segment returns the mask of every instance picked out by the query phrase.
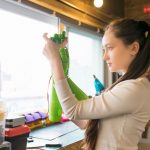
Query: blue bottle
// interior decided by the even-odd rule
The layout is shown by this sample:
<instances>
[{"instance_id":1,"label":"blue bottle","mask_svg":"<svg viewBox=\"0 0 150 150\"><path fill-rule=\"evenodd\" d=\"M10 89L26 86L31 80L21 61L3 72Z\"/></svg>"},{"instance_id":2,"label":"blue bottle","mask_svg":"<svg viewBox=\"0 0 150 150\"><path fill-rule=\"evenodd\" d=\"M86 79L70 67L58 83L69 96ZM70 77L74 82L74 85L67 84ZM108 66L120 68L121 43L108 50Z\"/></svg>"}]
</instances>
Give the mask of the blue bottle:
<instances>
[{"instance_id":1,"label":"blue bottle","mask_svg":"<svg viewBox=\"0 0 150 150\"><path fill-rule=\"evenodd\" d=\"M94 80L94 84L96 92L96 96L100 94L104 89L104 86L103 85L98 78L94 75L93 74Z\"/></svg>"}]
</instances>

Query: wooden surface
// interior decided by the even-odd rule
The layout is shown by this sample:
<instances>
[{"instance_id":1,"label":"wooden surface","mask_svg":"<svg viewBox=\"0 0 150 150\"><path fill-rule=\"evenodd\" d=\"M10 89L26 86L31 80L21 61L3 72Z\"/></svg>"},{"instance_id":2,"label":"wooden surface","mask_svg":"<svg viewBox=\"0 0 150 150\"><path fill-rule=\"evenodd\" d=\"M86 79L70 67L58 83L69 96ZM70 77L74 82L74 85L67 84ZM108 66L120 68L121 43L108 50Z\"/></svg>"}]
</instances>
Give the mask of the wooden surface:
<instances>
[{"instance_id":1,"label":"wooden surface","mask_svg":"<svg viewBox=\"0 0 150 150\"><path fill-rule=\"evenodd\" d=\"M74 143L63 148L61 149L64 150L81 150L81 147L82 141L81 141Z\"/></svg>"},{"instance_id":2,"label":"wooden surface","mask_svg":"<svg viewBox=\"0 0 150 150\"><path fill-rule=\"evenodd\" d=\"M28 3L31 3L31 5L36 5L41 7L42 8L55 12L55 15L61 18L68 19L72 22L73 21L77 22L74 24L78 24L79 21L80 23L81 21L82 25L86 25L96 29L97 31L97 28L103 30L104 27L112 20L119 17L123 17L124 11L123 6L124 2L119 0L111 0L111 2L110 4L110 0L106 0L104 1L104 5L100 8L96 8L91 0L27 0Z\"/></svg>"},{"instance_id":3,"label":"wooden surface","mask_svg":"<svg viewBox=\"0 0 150 150\"><path fill-rule=\"evenodd\" d=\"M43 147L42 150L61 150L59 149L66 150L75 150L72 148L76 148L76 150L80 150L80 143L84 137L84 131L80 130L76 125L69 121L69 122L57 124L44 128L35 130L30 133L30 138L31 136L34 141L33 142L27 143L27 147L30 147L30 150L38 150L35 148L31 149L31 147L42 146L44 146L46 144L60 143L62 144L62 148L54 147L49 148Z\"/></svg>"},{"instance_id":4,"label":"wooden surface","mask_svg":"<svg viewBox=\"0 0 150 150\"><path fill-rule=\"evenodd\" d=\"M87 14L77 10L78 9L74 9L63 3L58 2L60 1L52 0L29 0L29 1L45 8L48 9L55 11L55 12L68 17L74 20L77 20L78 21L94 27L102 29L106 24L103 21L96 19L93 17ZM108 19L110 18L106 19L106 20L110 20Z\"/></svg>"}]
</instances>

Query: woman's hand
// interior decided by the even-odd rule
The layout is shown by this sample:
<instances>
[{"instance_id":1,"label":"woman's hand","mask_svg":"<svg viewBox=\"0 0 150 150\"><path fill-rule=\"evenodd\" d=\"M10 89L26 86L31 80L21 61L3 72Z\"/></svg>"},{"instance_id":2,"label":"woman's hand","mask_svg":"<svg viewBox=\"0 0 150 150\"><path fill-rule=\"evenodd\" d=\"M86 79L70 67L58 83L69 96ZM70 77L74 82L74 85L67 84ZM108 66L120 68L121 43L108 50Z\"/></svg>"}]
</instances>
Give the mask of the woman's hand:
<instances>
[{"instance_id":1,"label":"woman's hand","mask_svg":"<svg viewBox=\"0 0 150 150\"><path fill-rule=\"evenodd\" d=\"M62 44L57 44L54 42L49 38L48 38L47 34L49 33L45 33L44 32L43 37L45 41L45 45L43 51L43 53L51 63L55 60L60 60L59 49L66 46L67 42L67 40L66 38Z\"/></svg>"},{"instance_id":2,"label":"woman's hand","mask_svg":"<svg viewBox=\"0 0 150 150\"><path fill-rule=\"evenodd\" d=\"M60 80L65 78L63 67L61 59L59 52L59 49L66 46L67 42L67 40L66 38L62 44L57 44L50 39L48 38L47 33L44 33L43 37L45 40L45 45L43 51L43 53L47 58L51 64L52 70L53 78L56 82L56 80Z\"/></svg>"}]
</instances>

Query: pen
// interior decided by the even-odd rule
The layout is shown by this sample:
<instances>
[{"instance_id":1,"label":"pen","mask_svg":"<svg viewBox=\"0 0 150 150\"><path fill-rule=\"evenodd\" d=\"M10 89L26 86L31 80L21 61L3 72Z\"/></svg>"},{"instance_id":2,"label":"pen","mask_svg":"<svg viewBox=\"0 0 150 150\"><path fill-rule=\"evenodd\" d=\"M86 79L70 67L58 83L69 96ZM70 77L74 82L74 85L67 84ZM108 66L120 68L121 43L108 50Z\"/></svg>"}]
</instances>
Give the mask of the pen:
<instances>
[{"instance_id":1,"label":"pen","mask_svg":"<svg viewBox=\"0 0 150 150\"><path fill-rule=\"evenodd\" d=\"M39 148L48 147L62 147L62 144L58 143L56 144L47 144L40 146L35 146L27 147L27 149Z\"/></svg>"},{"instance_id":2,"label":"pen","mask_svg":"<svg viewBox=\"0 0 150 150\"><path fill-rule=\"evenodd\" d=\"M62 144L58 144L60 143L56 144L45 144L45 147L62 147Z\"/></svg>"}]
</instances>

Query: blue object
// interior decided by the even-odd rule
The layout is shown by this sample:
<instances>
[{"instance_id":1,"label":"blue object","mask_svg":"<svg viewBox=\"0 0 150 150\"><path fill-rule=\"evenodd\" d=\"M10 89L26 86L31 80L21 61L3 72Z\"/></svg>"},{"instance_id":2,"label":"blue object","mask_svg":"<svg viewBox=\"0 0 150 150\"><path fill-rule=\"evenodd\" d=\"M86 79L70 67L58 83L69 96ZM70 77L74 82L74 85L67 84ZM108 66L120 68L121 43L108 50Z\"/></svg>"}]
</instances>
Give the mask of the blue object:
<instances>
[{"instance_id":1,"label":"blue object","mask_svg":"<svg viewBox=\"0 0 150 150\"><path fill-rule=\"evenodd\" d=\"M93 74L94 80L94 84L96 92L96 95L98 95L104 90L104 86L103 85L98 78L94 75Z\"/></svg>"}]
</instances>

